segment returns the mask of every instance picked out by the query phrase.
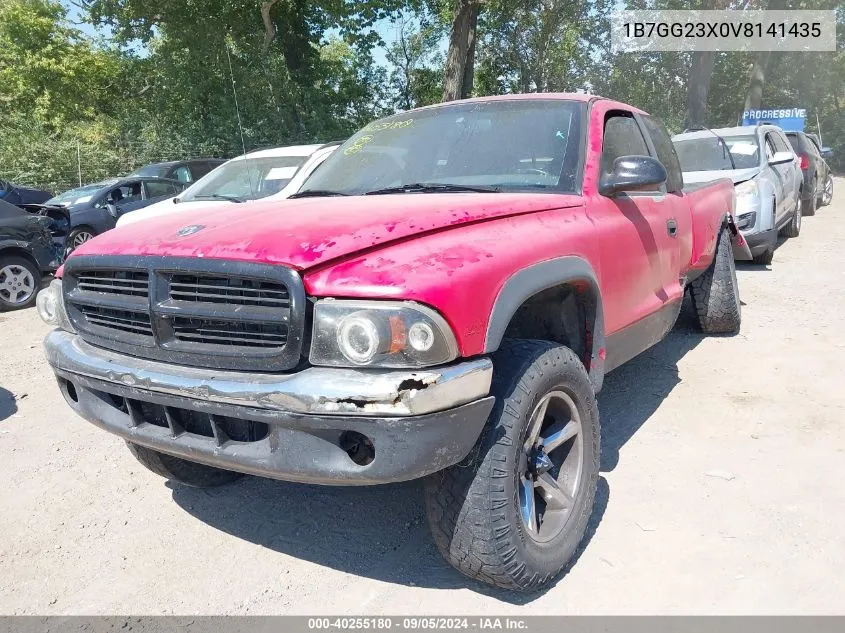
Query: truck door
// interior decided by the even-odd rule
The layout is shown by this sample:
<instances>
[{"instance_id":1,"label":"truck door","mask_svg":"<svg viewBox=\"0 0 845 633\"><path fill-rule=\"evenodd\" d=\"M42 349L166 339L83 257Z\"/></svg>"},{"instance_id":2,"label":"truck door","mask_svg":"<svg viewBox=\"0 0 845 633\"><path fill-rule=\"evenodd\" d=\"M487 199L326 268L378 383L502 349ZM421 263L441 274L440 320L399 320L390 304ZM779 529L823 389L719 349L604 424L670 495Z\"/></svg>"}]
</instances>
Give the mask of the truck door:
<instances>
[{"instance_id":1,"label":"truck door","mask_svg":"<svg viewBox=\"0 0 845 633\"><path fill-rule=\"evenodd\" d=\"M690 206L683 193L683 179L682 170L675 148L667 131L659 119L646 115L636 115L646 136L652 156L661 162L667 173L667 179L663 189L664 196L653 199L657 208L655 233L659 238L658 243L661 248L662 278L663 288L669 301L682 299L683 290L679 277L680 270L686 267L692 256L692 214Z\"/></svg>"},{"instance_id":2,"label":"truck door","mask_svg":"<svg viewBox=\"0 0 845 633\"><path fill-rule=\"evenodd\" d=\"M598 194L588 205L593 210L601 242L601 280L604 297L605 332L609 335L622 331L629 326L661 311L670 297L667 291L667 264L664 260L664 252L670 242L667 210L659 203L667 197L665 191L656 189L648 192L622 192L609 197ZM612 172L615 159L628 155L650 155L650 150L639 124L631 112L610 110L604 116L599 175ZM594 107L592 116L603 116L600 107ZM677 242L673 240L671 248L677 248Z\"/></svg>"}]
</instances>

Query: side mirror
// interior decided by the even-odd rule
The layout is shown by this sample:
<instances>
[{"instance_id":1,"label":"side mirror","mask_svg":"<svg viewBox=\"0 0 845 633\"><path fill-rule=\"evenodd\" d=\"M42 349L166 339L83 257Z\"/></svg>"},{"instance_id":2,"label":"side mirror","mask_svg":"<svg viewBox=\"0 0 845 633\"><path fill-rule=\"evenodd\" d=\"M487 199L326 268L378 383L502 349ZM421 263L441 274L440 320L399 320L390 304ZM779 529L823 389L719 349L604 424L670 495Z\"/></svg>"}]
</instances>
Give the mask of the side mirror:
<instances>
[{"instance_id":1,"label":"side mirror","mask_svg":"<svg viewBox=\"0 0 845 633\"><path fill-rule=\"evenodd\" d=\"M791 162L795 159L795 155L791 152L787 151L780 151L775 153L769 161L769 165L776 165L783 164Z\"/></svg>"},{"instance_id":2,"label":"side mirror","mask_svg":"<svg viewBox=\"0 0 845 633\"><path fill-rule=\"evenodd\" d=\"M106 210L112 217L117 218L119 215L120 210L119 207L112 203L106 203Z\"/></svg>"},{"instance_id":3,"label":"side mirror","mask_svg":"<svg viewBox=\"0 0 845 633\"><path fill-rule=\"evenodd\" d=\"M667 180L667 174L665 168L658 160L647 156L630 155L620 157L615 160L612 173L606 174L601 177L599 185L599 191L602 195L611 196L620 192L654 191Z\"/></svg>"},{"instance_id":4,"label":"side mirror","mask_svg":"<svg viewBox=\"0 0 845 633\"><path fill-rule=\"evenodd\" d=\"M829 158L833 156L833 152L832 148L828 147L824 147L822 148L821 149L821 156L827 158Z\"/></svg>"}]
</instances>

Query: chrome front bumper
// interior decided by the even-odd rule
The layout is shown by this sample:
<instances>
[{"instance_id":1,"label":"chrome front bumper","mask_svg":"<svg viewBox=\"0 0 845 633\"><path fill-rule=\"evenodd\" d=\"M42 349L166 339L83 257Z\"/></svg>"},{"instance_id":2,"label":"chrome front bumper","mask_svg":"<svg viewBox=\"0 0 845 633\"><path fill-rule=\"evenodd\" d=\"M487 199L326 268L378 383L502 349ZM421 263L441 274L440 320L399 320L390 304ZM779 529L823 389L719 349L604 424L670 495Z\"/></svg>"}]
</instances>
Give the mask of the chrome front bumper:
<instances>
[{"instance_id":1,"label":"chrome front bumper","mask_svg":"<svg viewBox=\"0 0 845 633\"><path fill-rule=\"evenodd\" d=\"M53 368L61 372L158 394L263 410L304 414L350 416L417 416L449 409L484 398L489 394L493 367L488 357L434 369L402 370L347 369L312 367L294 374L264 374L248 372L219 371L175 365L129 357L90 345L76 335L55 329L45 340L46 357Z\"/></svg>"}]
</instances>

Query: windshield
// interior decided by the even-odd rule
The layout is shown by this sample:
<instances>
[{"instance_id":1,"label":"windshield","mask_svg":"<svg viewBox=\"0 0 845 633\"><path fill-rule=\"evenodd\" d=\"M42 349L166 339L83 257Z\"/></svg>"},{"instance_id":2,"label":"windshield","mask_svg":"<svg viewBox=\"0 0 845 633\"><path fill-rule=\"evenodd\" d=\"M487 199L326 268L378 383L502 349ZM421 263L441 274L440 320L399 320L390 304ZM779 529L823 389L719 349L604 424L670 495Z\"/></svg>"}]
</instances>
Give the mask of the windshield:
<instances>
[{"instance_id":1,"label":"windshield","mask_svg":"<svg viewBox=\"0 0 845 633\"><path fill-rule=\"evenodd\" d=\"M248 157L227 162L199 180L180 196L182 201L209 199L218 198L222 199L255 200L279 193L290 181L308 156L278 156L276 157Z\"/></svg>"},{"instance_id":2,"label":"windshield","mask_svg":"<svg viewBox=\"0 0 845 633\"><path fill-rule=\"evenodd\" d=\"M711 135L704 137L691 139L677 140L674 143L683 172L708 171L716 171L751 168L759 166L760 162L759 144L756 135L725 136L720 139L715 136Z\"/></svg>"},{"instance_id":3,"label":"windshield","mask_svg":"<svg viewBox=\"0 0 845 633\"><path fill-rule=\"evenodd\" d=\"M67 191L48 200L43 204L50 205L60 205L71 206L77 204L81 204L90 201L96 193L113 182L117 181L105 182L88 185Z\"/></svg>"},{"instance_id":4,"label":"windshield","mask_svg":"<svg viewBox=\"0 0 845 633\"><path fill-rule=\"evenodd\" d=\"M458 103L399 114L371 123L353 136L331 155L299 192L326 191L355 195L398 186L423 183L472 187L493 187L505 191L576 191L581 148L581 117L583 104L578 101L539 99Z\"/></svg>"}]
</instances>

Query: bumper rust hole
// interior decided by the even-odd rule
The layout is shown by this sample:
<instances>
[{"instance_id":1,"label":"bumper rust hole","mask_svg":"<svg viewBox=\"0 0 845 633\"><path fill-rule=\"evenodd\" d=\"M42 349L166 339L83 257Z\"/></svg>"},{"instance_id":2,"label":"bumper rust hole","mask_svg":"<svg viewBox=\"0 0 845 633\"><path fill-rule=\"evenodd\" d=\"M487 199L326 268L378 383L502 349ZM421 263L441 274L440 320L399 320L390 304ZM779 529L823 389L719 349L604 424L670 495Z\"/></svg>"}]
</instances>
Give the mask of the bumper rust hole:
<instances>
[{"instance_id":1,"label":"bumper rust hole","mask_svg":"<svg viewBox=\"0 0 845 633\"><path fill-rule=\"evenodd\" d=\"M341 435L339 441L339 445L348 455L353 462L360 466L366 466L373 462L375 457L375 451L372 441L367 437L360 433L353 431L344 431Z\"/></svg>"}]
</instances>

